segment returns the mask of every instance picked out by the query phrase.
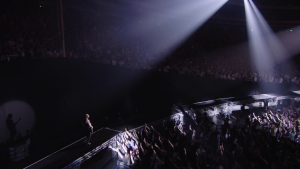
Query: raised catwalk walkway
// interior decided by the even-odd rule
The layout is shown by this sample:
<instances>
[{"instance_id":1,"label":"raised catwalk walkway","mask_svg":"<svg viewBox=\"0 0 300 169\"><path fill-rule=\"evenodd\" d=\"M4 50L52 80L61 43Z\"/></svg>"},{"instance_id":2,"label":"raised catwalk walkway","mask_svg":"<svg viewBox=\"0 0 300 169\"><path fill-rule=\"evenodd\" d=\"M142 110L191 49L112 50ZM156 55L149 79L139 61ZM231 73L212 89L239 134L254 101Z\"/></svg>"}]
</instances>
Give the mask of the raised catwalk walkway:
<instances>
[{"instance_id":1,"label":"raised catwalk walkway","mask_svg":"<svg viewBox=\"0 0 300 169\"><path fill-rule=\"evenodd\" d=\"M95 132L92 136L92 143L90 146L86 146L82 139L79 140L73 144L69 146L42 160L32 164L32 165L25 167L27 169L33 169L40 168L45 169L62 168L66 166L71 162L75 160L79 157L82 156L93 149L99 145L100 145L114 136L118 133L118 132L106 129L102 129L100 130Z\"/></svg>"}]
</instances>

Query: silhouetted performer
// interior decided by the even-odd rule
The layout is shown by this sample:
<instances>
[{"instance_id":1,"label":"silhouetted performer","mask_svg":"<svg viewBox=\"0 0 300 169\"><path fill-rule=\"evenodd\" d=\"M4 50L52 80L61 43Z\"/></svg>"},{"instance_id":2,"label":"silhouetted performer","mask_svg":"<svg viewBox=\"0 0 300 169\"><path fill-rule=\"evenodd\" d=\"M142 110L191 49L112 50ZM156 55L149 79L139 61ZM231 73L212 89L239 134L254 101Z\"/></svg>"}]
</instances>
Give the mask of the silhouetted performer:
<instances>
[{"instance_id":1,"label":"silhouetted performer","mask_svg":"<svg viewBox=\"0 0 300 169\"><path fill-rule=\"evenodd\" d=\"M85 119L82 123L85 129L86 139L86 141L85 139L87 145L88 145L92 144L90 143L92 132L93 134L93 127L90 122L89 118L89 114L86 114L85 117Z\"/></svg>"},{"instance_id":2,"label":"silhouetted performer","mask_svg":"<svg viewBox=\"0 0 300 169\"><path fill-rule=\"evenodd\" d=\"M14 123L12 119L13 115L11 114L9 114L6 120L6 124L8 129L10 132L10 141L13 142L14 140L14 138L17 133L16 127L15 127L17 123L22 119L20 117L16 123Z\"/></svg>"}]
</instances>

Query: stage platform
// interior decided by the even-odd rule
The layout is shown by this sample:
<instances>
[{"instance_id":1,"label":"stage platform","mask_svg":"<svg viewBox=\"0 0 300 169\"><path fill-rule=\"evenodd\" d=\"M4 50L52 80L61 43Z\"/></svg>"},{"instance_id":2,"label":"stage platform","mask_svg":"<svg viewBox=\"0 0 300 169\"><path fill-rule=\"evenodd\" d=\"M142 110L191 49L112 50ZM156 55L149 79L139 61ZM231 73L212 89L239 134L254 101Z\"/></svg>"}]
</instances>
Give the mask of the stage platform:
<instances>
[{"instance_id":1,"label":"stage platform","mask_svg":"<svg viewBox=\"0 0 300 169\"><path fill-rule=\"evenodd\" d=\"M188 115L185 110L192 106L175 106L172 108L163 110L139 117L133 119L128 117L127 119L122 119L111 121L111 124L115 124L98 130L92 135L91 143L93 144L87 147L83 141L85 136L81 134L81 138L73 139L77 137L67 136L59 142L51 142L47 145L40 149L36 149L34 152L30 152L30 156L26 158L19 162L11 164L7 168L23 168L28 169L43 168L41 169L63 168L67 166L76 160L82 157L96 148L119 133L119 132L123 132L125 127L129 130L142 126L146 123L148 124L158 120L161 121L161 119L170 117L172 115L183 112L186 119ZM112 158L111 151L104 148L103 150L95 154L87 159L84 163L79 165L83 168L116 168L116 160ZM215 104L211 104L203 107L210 107L211 108L204 111L207 113L210 120L215 123L217 130L220 129L224 122L219 115L220 109L221 107ZM234 124L236 119L236 114L241 114L240 117L248 115L239 113L242 111L238 110L234 111L229 122ZM262 111L262 107L252 107L250 112L254 112L258 113ZM62 143L67 141L66 140L70 143L59 147ZM80 133L74 133L74 135L80 135ZM48 154L47 154L42 150L47 150ZM195 111L199 112L198 109L194 109ZM204 109L202 107L199 109Z\"/></svg>"},{"instance_id":2,"label":"stage platform","mask_svg":"<svg viewBox=\"0 0 300 169\"><path fill-rule=\"evenodd\" d=\"M77 159L83 156L87 153L91 151L116 135L120 132L123 132L125 127L129 129L138 128L136 127L142 126L146 123L150 123L156 120L163 118L167 118L169 116L165 116L152 114L152 115L142 117L128 120L112 126L106 127L94 132L92 136L91 143L93 143L89 146L86 146L84 142L84 136L80 139L76 140L70 144L60 149L57 148L52 150L51 154L43 157L41 155L39 159L37 158L39 151L38 149L30 155L31 157L26 158L22 161L11 165L9 168L15 168L34 169L39 168L44 169L63 168L73 162ZM84 168L116 168L116 160L112 158L111 151L106 148L98 153L94 156L84 162L80 166ZM217 115L213 115L208 117L217 125L222 125L223 123L222 119ZM234 117L230 121L231 124L235 121ZM173 114L177 113L173 108ZM32 163L28 164L30 160ZM189 115L185 115L186 117ZM32 160L36 159L36 161Z\"/></svg>"},{"instance_id":3,"label":"stage platform","mask_svg":"<svg viewBox=\"0 0 300 169\"><path fill-rule=\"evenodd\" d=\"M87 146L84 142L84 138L82 138L76 141L73 140L72 144L67 145L61 149L57 150L57 148L52 150L52 153L44 157L39 156L39 160L33 158L37 158L39 152L41 151L37 150L35 152L31 152L32 154L27 158L26 158L19 162L11 164L12 165L6 166L4 167L7 168L17 168L36 169L38 168L45 169L62 168L66 166L79 157L82 156L96 147L100 145L114 136L119 132L115 131L103 128L98 130L99 131L95 131L92 137L91 145ZM52 145L44 145L47 149L47 146L52 147L54 146ZM34 162L28 165L27 164L31 161L32 161L35 160ZM67 139L69 138L64 138Z\"/></svg>"},{"instance_id":4,"label":"stage platform","mask_svg":"<svg viewBox=\"0 0 300 169\"><path fill-rule=\"evenodd\" d=\"M62 168L73 162L75 160L87 153L119 133L119 132L124 131L125 127L129 129L135 128L143 125L169 116L173 114L178 113L172 108L170 108L139 117L131 118L129 117L121 119L114 119L109 121L108 124L112 124L111 125L95 131L92 137L91 141L92 145L88 146L85 146L84 142L84 135L82 131L71 133L66 133L66 136L60 139L50 140L45 144L36 146L29 151L29 156L17 162L7 164L4 168L9 169L21 168L28 169L32 169L41 168L45 169ZM29 146L34 146L34 142L33 144Z\"/></svg>"},{"instance_id":5,"label":"stage platform","mask_svg":"<svg viewBox=\"0 0 300 169\"><path fill-rule=\"evenodd\" d=\"M75 160L79 157L82 156L104 142L108 140L117 134L118 132L106 129L101 129L93 134L92 137L91 145L87 146L83 141L85 139L80 139L79 141L72 145L66 148L35 164L27 168L28 169L33 169L40 168L45 169L62 168L66 166L71 162Z\"/></svg>"},{"instance_id":6,"label":"stage platform","mask_svg":"<svg viewBox=\"0 0 300 169\"><path fill-rule=\"evenodd\" d=\"M83 163L80 167L84 169L117 169L117 161L114 157L113 159L112 156L111 150L110 150L106 148L107 149L105 149L97 154L87 161Z\"/></svg>"},{"instance_id":7,"label":"stage platform","mask_svg":"<svg viewBox=\"0 0 300 169\"><path fill-rule=\"evenodd\" d=\"M80 165L81 168L90 169L98 168L105 169L117 169L117 158L114 158L113 159L111 150L107 148L104 149L91 158ZM221 117L220 117L218 113L217 115L212 115L208 117L210 120L216 124L216 130L220 130L218 131L220 132L221 127L224 123ZM135 128L135 126L133 126L130 122L128 123L124 123L120 125L117 125L111 128L115 129L122 129L125 127L129 126ZM186 124L188 124L192 123L191 119L187 113L183 114L183 118ZM233 115L229 122L230 124L234 124L236 120L236 117ZM156 129L156 125L163 121L161 120L157 121L159 122L148 123L148 125L153 125ZM131 129L133 128L129 128L129 130ZM168 118L171 119L171 118L172 117ZM239 112L234 112L237 113ZM140 127L142 126L137 126Z\"/></svg>"}]
</instances>

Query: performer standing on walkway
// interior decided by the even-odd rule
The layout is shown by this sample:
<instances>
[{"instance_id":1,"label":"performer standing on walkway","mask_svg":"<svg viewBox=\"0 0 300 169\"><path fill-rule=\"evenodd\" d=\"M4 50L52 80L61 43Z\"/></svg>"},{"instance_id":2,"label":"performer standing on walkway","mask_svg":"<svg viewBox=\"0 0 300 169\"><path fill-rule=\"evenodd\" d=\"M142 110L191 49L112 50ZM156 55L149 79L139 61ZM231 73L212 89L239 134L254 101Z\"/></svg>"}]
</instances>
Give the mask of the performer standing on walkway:
<instances>
[{"instance_id":1,"label":"performer standing on walkway","mask_svg":"<svg viewBox=\"0 0 300 169\"><path fill-rule=\"evenodd\" d=\"M85 117L85 121L84 119L83 124L85 128L86 140L85 139L86 145L90 145L92 143L90 143L92 132L93 134L93 127L89 119L90 115L89 117L89 114L86 114Z\"/></svg>"}]
</instances>

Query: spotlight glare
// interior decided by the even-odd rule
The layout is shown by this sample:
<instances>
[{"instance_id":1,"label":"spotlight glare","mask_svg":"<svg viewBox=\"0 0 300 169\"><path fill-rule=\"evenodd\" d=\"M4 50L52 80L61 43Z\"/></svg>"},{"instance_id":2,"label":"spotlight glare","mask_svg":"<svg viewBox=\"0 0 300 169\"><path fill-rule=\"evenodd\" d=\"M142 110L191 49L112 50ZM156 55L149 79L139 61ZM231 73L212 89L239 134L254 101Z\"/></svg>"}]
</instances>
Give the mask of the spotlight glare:
<instances>
[{"instance_id":1,"label":"spotlight glare","mask_svg":"<svg viewBox=\"0 0 300 169\"><path fill-rule=\"evenodd\" d=\"M255 5L251 0L244 0L245 10L247 22L248 34L250 41L250 49L252 54L253 60L253 65L256 65L259 74L271 72L273 67L284 60L287 59L288 53L278 38L273 32L259 11Z\"/></svg>"},{"instance_id":2,"label":"spotlight glare","mask_svg":"<svg viewBox=\"0 0 300 169\"><path fill-rule=\"evenodd\" d=\"M136 2L143 10L143 14L138 16L140 23L143 21L143 26L137 29L135 25L131 23L128 24L128 30L132 30L133 26L136 29L137 39L142 39L147 46L155 51L154 55L159 54L156 58L160 58L164 55L166 51L170 51L179 45L193 33L197 29L204 23L221 7L228 1L226 0L193 0L185 1L179 0L175 0L170 5L170 1L164 2L166 1L150 1ZM133 37L126 37L126 35L121 35L118 37L123 37L129 39Z\"/></svg>"}]
</instances>

